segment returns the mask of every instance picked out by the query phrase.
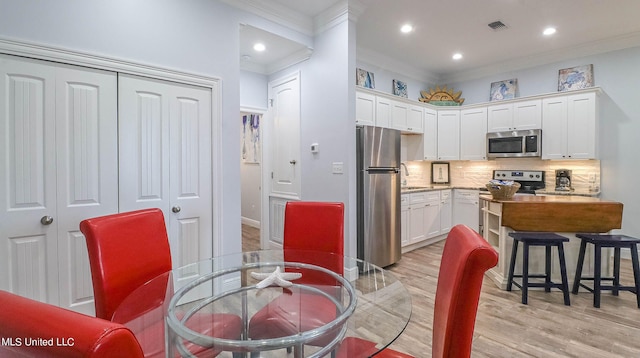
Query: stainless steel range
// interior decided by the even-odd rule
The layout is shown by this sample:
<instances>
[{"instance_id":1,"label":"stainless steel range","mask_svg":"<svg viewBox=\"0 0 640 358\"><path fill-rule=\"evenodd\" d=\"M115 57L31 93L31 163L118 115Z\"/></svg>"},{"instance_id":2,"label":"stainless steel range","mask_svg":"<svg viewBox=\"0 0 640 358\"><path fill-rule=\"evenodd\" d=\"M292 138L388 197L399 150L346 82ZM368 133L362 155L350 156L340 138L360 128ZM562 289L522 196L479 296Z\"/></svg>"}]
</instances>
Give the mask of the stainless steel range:
<instances>
[{"instance_id":1,"label":"stainless steel range","mask_svg":"<svg viewBox=\"0 0 640 358\"><path fill-rule=\"evenodd\" d=\"M545 185L544 171L528 170L493 170L493 179L506 180L511 180L520 183L521 186L517 193L524 193L535 194L535 190L544 189Z\"/></svg>"}]
</instances>

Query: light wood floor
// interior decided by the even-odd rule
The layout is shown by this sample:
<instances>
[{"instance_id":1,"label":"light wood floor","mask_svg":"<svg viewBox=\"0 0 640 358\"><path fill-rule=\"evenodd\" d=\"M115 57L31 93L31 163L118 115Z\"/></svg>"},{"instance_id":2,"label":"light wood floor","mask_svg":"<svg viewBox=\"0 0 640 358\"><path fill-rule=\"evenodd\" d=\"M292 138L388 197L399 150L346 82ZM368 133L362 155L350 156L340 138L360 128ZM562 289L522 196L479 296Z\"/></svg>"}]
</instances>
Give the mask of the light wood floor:
<instances>
[{"instance_id":1,"label":"light wood floor","mask_svg":"<svg viewBox=\"0 0 640 358\"><path fill-rule=\"evenodd\" d=\"M571 297L571 306L564 306L561 292L529 291L529 305L520 304L521 295L519 290L508 292L498 289L491 280L485 278L480 299L475 330L472 357L582 357L614 358L625 357L640 357L640 310L636 305L635 294L623 291L618 298L605 291L602 296L600 309L592 307L592 295L585 291ZM412 317L404 333L390 347L417 357L430 357L434 300L439 266L444 242L441 242L404 254L400 262L388 268L401 280L412 296ZM623 284L631 285L633 280L630 260L621 260Z\"/></svg>"}]
</instances>

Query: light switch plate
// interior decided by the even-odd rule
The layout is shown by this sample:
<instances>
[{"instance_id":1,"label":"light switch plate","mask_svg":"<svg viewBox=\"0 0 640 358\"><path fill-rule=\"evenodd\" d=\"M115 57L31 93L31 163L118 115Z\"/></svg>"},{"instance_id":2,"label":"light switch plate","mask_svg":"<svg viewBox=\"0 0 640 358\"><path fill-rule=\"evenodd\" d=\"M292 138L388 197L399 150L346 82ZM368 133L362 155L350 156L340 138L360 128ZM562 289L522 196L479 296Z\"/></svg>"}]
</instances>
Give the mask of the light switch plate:
<instances>
[{"instance_id":1,"label":"light switch plate","mask_svg":"<svg viewBox=\"0 0 640 358\"><path fill-rule=\"evenodd\" d=\"M333 162L332 167L332 173L335 174L343 174L343 162Z\"/></svg>"}]
</instances>

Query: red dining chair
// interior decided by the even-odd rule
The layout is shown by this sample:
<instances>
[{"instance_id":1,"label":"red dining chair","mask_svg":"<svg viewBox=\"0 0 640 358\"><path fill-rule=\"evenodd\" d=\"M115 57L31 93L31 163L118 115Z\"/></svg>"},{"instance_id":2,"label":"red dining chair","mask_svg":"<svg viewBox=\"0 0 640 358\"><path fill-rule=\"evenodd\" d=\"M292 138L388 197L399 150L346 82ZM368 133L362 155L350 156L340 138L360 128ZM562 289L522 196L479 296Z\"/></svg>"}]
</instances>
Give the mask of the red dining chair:
<instances>
[{"instance_id":1,"label":"red dining chair","mask_svg":"<svg viewBox=\"0 0 640 358\"><path fill-rule=\"evenodd\" d=\"M123 301L128 296L137 288L149 281L172 270L172 264L168 237L162 211L156 208L120 213L83 220L80 224L80 230L85 235L89 257L94 293L96 316L111 321L115 311ZM232 314L211 314L204 317L191 319L195 326L188 327L202 333L216 332L216 337L234 339L240 337L242 322L240 317ZM138 338L146 356L164 355L164 327L163 312L159 312L151 322L144 320L144 327ZM155 287L154 293L137 300L135 307L127 307L127 313L131 318L144 314L148 318L153 311L162 311L166 305L165 301L167 289L172 289L172 281L166 279L167 285L163 287ZM218 355L218 351L207 351L210 356Z\"/></svg>"},{"instance_id":2,"label":"red dining chair","mask_svg":"<svg viewBox=\"0 0 640 358\"><path fill-rule=\"evenodd\" d=\"M59 358L80 357L105 358L114 357L143 358L143 352L132 332L123 325L83 314L0 290L0 324L0 336L2 340L0 347L0 357L6 358L17 357L46 357Z\"/></svg>"},{"instance_id":3,"label":"red dining chair","mask_svg":"<svg viewBox=\"0 0 640 358\"><path fill-rule=\"evenodd\" d=\"M307 263L323 267L342 275L344 268L343 250L344 244L344 204L324 202L287 202L285 209L283 247L285 261ZM285 292L257 312L249 321L249 338L254 339L266 339L292 335L320 327L336 318L336 306L325 297L304 293L295 296ZM335 280L328 280L315 272L305 271L300 279L294 283L317 285L336 286ZM335 338L328 335L313 342L321 347ZM316 254L319 252L334 254L325 256Z\"/></svg>"},{"instance_id":4,"label":"red dining chair","mask_svg":"<svg viewBox=\"0 0 640 358\"><path fill-rule=\"evenodd\" d=\"M479 298L485 272L496 265L498 261L498 253L476 232L464 225L455 225L447 236L441 261L435 298L432 345L432 358L466 358L470 357ZM374 343L355 337L348 337L343 340L336 357L343 358L349 358L368 357L377 350ZM374 357L387 358L408 358L412 356L389 349L385 349Z\"/></svg>"}]
</instances>

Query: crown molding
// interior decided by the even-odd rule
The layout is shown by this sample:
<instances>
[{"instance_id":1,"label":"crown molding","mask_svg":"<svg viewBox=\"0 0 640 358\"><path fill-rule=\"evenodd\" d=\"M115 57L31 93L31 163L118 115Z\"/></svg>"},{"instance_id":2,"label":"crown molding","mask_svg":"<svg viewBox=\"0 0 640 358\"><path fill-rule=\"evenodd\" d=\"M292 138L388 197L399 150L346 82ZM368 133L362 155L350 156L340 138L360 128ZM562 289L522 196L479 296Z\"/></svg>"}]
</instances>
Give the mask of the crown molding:
<instances>
[{"instance_id":1,"label":"crown molding","mask_svg":"<svg viewBox=\"0 0 640 358\"><path fill-rule=\"evenodd\" d=\"M319 34L335 26L348 20L350 12L350 7L346 0L344 0L335 4L324 11L315 17L314 19L315 35Z\"/></svg>"},{"instance_id":2,"label":"crown molding","mask_svg":"<svg viewBox=\"0 0 640 358\"><path fill-rule=\"evenodd\" d=\"M439 80L443 83L455 83L487 77L497 74L531 68L557 62L595 55L633 47L640 47L640 32L635 32L616 37L601 40L562 49L493 64L465 71L461 71L453 73L443 74Z\"/></svg>"},{"instance_id":3,"label":"crown molding","mask_svg":"<svg viewBox=\"0 0 640 358\"><path fill-rule=\"evenodd\" d=\"M265 18L276 23L284 25L294 30L309 36L314 36L314 26L313 19L305 15L281 5L279 3L270 1L248 0L219 0L228 5Z\"/></svg>"},{"instance_id":4,"label":"crown molding","mask_svg":"<svg viewBox=\"0 0 640 358\"><path fill-rule=\"evenodd\" d=\"M311 57L314 49L308 48L304 48L281 59L273 63L266 65L257 64L249 61L240 60L240 69L246 71L257 73L264 75L270 75L289 67L307 60Z\"/></svg>"},{"instance_id":5,"label":"crown molding","mask_svg":"<svg viewBox=\"0 0 640 358\"><path fill-rule=\"evenodd\" d=\"M438 75L413 66L408 65L400 59L390 57L375 51L368 49L357 47L356 50L356 60L364 62L377 66L382 69L391 72L405 75L411 78L429 83L438 83L440 79Z\"/></svg>"}]
</instances>

